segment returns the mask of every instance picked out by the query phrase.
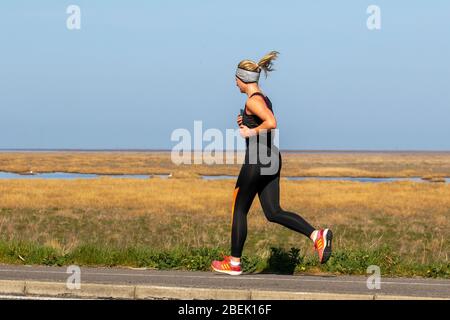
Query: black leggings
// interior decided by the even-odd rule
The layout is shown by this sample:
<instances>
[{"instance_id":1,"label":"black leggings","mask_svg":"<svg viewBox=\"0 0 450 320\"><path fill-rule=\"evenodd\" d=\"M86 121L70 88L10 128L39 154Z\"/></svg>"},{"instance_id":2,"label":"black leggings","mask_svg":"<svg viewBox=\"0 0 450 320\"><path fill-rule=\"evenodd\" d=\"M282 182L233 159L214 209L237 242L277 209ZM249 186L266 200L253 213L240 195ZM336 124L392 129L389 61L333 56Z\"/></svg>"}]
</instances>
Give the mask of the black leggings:
<instances>
[{"instance_id":1,"label":"black leggings","mask_svg":"<svg viewBox=\"0 0 450 320\"><path fill-rule=\"evenodd\" d=\"M299 215L285 211L280 207L279 188L281 165L281 154L279 160L279 168L276 174L270 175L261 175L261 165L244 163L238 177L234 192L232 214L231 256L236 257L241 257L244 245L247 235L247 215L256 194L258 194L262 208L267 219L271 222L275 222L309 237L315 229Z\"/></svg>"}]
</instances>

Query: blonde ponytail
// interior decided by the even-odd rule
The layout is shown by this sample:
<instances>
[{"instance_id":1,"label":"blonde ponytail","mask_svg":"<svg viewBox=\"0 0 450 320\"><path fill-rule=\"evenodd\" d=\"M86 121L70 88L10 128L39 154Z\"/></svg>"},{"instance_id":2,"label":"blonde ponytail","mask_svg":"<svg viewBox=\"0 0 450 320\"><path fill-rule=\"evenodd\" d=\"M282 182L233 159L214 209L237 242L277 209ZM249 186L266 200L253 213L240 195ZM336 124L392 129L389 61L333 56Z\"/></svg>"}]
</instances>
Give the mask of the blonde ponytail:
<instances>
[{"instance_id":1,"label":"blonde ponytail","mask_svg":"<svg viewBox=\"0 0 450 320\"><path fill-rule=\"evenodd\" d=\"M274 70L272 61L276 59L277 59L279 52L275 51L271 51L271 52L265 55L257 64L259 68L260 68L264 71L266 78L268 73L268 72L272 72Z\"/></svg>"}]
</instances>

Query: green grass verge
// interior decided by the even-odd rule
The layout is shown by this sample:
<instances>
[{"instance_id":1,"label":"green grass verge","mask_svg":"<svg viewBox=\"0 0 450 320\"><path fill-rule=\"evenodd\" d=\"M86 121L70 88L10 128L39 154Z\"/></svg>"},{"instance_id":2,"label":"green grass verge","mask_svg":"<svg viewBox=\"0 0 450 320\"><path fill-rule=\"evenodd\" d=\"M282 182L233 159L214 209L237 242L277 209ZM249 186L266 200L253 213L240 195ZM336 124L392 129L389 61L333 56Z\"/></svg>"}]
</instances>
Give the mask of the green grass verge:
<instances>
[{"instance_id":1,"label":"green grass verge","mask_svg":"<svg viewBox=\"0 0 450 320\"><path fill-rule=\"evenodd\" d=\"M75 264L82 266L119 266L144 267L165 270L172 269L198 271L208 271L212 260L221 258L222 253L226 253L228 249L194 248L178 248L167 251L155 250L148 247L104 247L86 244L65 252L50 247L23 241L0 241L0 262L8 264L22 264L60 266ZM326 265L319 265L316 257L303 255L298 248L285 249L272 247L266 258L256 255L243 255L243 267L245 272L290 274L305 273L318 273L323 272L337 274L364 275L369 265L378 265L383 276L416 276L438 278L450 278L450 263L437 263L425 265L412 263L404 263L389 247L385 246L372 251L364 250L335 251Z\"/></svg>"}]
</instances>

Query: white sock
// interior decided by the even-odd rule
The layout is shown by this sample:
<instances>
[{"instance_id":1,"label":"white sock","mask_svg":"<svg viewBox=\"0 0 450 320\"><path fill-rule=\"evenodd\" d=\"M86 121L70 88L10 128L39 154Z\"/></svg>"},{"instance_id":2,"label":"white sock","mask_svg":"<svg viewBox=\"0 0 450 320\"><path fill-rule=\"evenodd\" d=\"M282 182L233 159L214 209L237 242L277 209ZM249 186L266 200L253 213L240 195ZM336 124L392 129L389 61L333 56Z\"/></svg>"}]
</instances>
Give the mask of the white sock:
<instances>
[{"instance_id":1,"label":"white sock","mask_svg":"<svg viewBox=\"0 0 450 320\"><path fill-rule=\"evenodd\" d=\"M319 230L314 230L311 235L310 238L311 238L313 242L315 242L317 238Z\"/></svg>"},{"instance_id":2,"label":"white sock","mask_svg":"<svg viewBox=\"0 0 450 320\"><path fill-rule=\"evenodd\" d=\"M231 260L230 263L232 266L240 266L240 261L237 261Z\"/></svg>"}]
</instances>

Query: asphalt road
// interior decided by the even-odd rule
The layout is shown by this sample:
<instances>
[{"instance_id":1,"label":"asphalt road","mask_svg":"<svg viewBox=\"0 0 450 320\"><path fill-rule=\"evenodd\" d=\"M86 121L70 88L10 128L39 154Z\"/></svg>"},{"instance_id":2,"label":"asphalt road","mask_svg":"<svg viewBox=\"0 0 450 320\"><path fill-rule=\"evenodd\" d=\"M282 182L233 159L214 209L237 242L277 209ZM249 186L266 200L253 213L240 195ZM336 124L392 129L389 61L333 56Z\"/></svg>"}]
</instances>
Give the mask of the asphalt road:
<instances>
[{"instance_id":1,"label":"asphalt road","mask_svg":"<svg viewBox=\"0 0 450 320\"><path fill-rule=\"evenodd\" d=\"M380 289L367 289L367 277L361 276L328 276L306 275L247 274L239 276L231 276L207 272L171 271L165 271L119 268L81 268L81 283L124 285L144 285L171 287L194 288L246 289L263 290L277 292L297 292L341 294L362 294L419 297L442 298L450 299L450 280L440 279L406 278L381 278ZM21 280L55 282L66 282L69 276L66 267L22 266L0 265L0 280Z\"/></svg>"}]
</instances>

